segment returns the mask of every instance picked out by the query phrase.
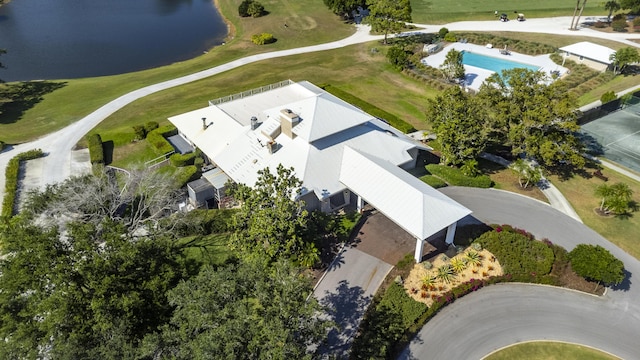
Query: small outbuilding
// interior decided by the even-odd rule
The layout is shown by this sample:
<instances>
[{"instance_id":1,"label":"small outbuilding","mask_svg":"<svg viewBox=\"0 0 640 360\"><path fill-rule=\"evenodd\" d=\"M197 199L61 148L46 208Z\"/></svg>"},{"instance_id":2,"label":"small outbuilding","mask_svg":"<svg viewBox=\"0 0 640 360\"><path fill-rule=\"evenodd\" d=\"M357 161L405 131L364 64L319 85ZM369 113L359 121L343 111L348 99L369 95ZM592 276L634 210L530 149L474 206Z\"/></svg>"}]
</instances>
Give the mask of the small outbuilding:
<instances>
[{"instance_id":1,"label":"small outbuilding","mask_svg":"<svg viewBox=\"0 0 640 360\"><path fill-rule=\"evenodd\" d=\"M611 55L615 53L615 50L601 45L585 41L562 47L559 50L563 52L563 58L574 61L577 63L583 64L599 71L604 71L613 63L610 59Z\"/></svg>"}]
</instances>

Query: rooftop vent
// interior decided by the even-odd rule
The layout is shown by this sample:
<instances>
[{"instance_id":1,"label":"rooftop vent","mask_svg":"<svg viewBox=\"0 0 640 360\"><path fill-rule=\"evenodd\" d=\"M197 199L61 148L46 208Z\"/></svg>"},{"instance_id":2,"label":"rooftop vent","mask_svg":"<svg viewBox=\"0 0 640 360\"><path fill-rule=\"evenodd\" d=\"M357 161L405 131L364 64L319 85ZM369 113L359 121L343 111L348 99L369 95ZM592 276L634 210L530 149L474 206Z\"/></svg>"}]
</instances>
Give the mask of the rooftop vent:
<instances>
[{"instance_id":1,"label":"rooftop vent","mask_svg":"<svg viewBox=\"0 0 640 360\"><path fill-rule=\"evenodd\" d=\"M290 109L284 109L280 111L281 115L281 125L282 133L292 139L296 136L293 134L292 130L300 121L300 117Z\"/></svg>"},{"instance_id":2,"label":"rooftop vent","mask_svg":"<svg viewBox=\"0 0 640 360\"><path fill-rule=\"evenodd\" d=\"M258 120L256 116L252 116L250 120L251 124L251 129L254 130L258 127Z\"/></svg>"}]
</instances>

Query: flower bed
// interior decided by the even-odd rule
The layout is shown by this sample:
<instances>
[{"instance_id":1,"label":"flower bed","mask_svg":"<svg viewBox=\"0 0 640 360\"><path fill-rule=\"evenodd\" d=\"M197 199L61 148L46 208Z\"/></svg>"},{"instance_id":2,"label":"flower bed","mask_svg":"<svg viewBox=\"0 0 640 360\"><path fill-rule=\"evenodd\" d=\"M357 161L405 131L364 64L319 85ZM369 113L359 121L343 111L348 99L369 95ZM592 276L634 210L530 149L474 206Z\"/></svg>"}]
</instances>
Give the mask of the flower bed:
<instances>
[{"instance_id":1,"label":"flower bed","mask_svg":"<svg viewBox=\"0 0 640 360\"><path fill-rule=\"evenodd\" d=\"M499 276L504 273L501 266L492 253L485 249L477 251L470 247L461 253L450 259L439 256L433 260L430 264L425 266L425 262L417 264L415 264L404 284L405 289L410 297L429 306L435 301L441 298L454 289L463 285L466 287L470 286L479 288L479 282L494 276ZM445 280L446 275L438 273L446 271L443 268L451 265L452 275ZM476 253L480 262L475 264L467 256L471 253Z\"/></svg>"}]
</instances>

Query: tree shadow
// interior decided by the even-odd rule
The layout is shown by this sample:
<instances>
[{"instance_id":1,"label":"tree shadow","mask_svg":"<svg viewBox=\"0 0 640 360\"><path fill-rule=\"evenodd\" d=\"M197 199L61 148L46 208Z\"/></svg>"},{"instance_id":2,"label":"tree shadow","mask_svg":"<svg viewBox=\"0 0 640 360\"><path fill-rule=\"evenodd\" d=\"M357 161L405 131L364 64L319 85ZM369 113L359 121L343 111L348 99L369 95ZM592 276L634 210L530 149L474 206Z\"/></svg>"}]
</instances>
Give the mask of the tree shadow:
<instances>
[{"instance_id":1,"label":"tree shadow","mask_svg":"<svg viewBox=\"0 0 640 360\"><path fill-rule=\"evenodd\" d=\"M318 347L316 354L323 358L348 358L348 352L351 346L351 343L357 332L361 320L372 299L372 296L364 296L364 290L359 286L350 286L346 280L341 280L336 290L332 292L327 291L324 296L319 302L325 309L325 315L327 319L333 322L336 326L329 330L325 342Z\"/></svg>"},{"instance_id":2,"label":"tree shadow","mask_svg":"<svg viewBox=\"0 0 640 360\"><path fill-rule=\"evenodd\" d=\"M31 81L5 85L5 87L0 95L7 98L9 101L0 104L0 124L9 124L14 123L20 120L25 112L33 107L38 103L42 101L45 95L63 87L68 83L64 82L40 81Z\"/></svg>"},{"instance_id":3,"label":"tree shadow","mask_svg":"<svg viewBox=\"0 0 640 360\"><path fill-rule=\"evenodd\" d=\"M115 148L114 143L111 139L107 141L103 142L103 151L104 161L105 165L109 165L113 162L113 158L114 148Z\"/></svg>"},{"instance_id":4,"label":"tree shadow","mask_svg":"<svg viewBox=\"0 0 640 360\"><path fill-rule=\"evenodd\" d=\"M624 275L624 280L620 283L611 287L612 290L617 291L625 291L625 292L629 290L632 282L631 281L632 274L626 269L623 269Z\"/></svg>"}]
</instances>

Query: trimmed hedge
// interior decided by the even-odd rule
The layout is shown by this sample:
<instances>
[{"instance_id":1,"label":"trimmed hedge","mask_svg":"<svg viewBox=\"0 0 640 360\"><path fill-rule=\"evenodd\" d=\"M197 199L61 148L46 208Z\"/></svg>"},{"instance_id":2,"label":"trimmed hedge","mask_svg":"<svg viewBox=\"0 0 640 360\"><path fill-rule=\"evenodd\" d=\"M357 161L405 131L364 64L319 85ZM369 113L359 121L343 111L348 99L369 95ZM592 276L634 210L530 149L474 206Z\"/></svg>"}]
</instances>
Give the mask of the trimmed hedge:
<instances>
[{"instance_id":1,"label":"trimmed hedge","mask_svg":"<svg viewBox=\"0 0 640 360\"><path fill-rule=\"evenodd\" d=\"M5 145L5 142L1 141L0 142L0 152L4 149Z\"/></svg>"},{"instance_id":2,"label":"trimmed hedge","mask_svg":"<svg viewBox=\"0 0 640 360\"><path fill-rule=\"evenodd\" d=\"M182 188L186 186L188 182L199 179L201 175L200 170L194 165L189 165L182 167L178 168L174 178L176 188Z\"/></svg>"},{"instance_id":3,"label":"trimmed hedge","mask_svg":"<svg viewBox=\"0 0 640 360\"><path fill-rule=\"evenodd\" d=\"M416 319L422 315L426 311L427 307L424 303L413 300L406 292L403 286L394 282L389 287L386 291L379 304L378 307L385 306L387 307L397 314L402 320L403 327L406 328L415 323Z\"/></svg>"},{"instance_id":4,"label":"trimmed hedge","mask_svg":"<svg viewBox=\"0 0 640 360\"><path fill-rule=\"evenodd\" d=\"M445 182L439 178L432 175L425 175L421 177L420 176L420 180L424 182L428 185L432 187L437 189L438 188L446 187L447 186L446 182Z\"/></svg>"},{"instance_id":5,"label":"trimmed hedge","mask_svg":"<svg viewBox=\"0 0 640 360\"><path fill-rule=\"evenodd\" d=\"M465 39L470 43L484 46L486 43L492 43L495 49L500 49L507 45L509 50L525 54L534 55L547 54L555 52L557 48L546 44L522 40L517 40L505 37L484 33L476 33L458 32L456 35L458 39Z\"/></svg>"},{"instance_id":6,"label":"trimmed hedge","mask_svg":"<svg viewBox=\"0 0 640 360\"><path fill-rule=\"evenodd\" d=\"M430 164L425 167L429 173L440 178L450 185L455 186L475 187L482 188L489 188L493 186L493 182L488 175L482 175L475 177L471 177L464 175L460 169L454 168L448 166L436 164Z\"/></svg>"},{"instance_id":7,"label":"trimmed hedge","mask_svg":"<svg viewBox=\"0 0 640 360\"><path fill-rule=\"evenodd\" d=\"M417 130L412 125L402 120L396 116L381 109L347 92L328 84L319 86L324 90L341 99L361 109L369 114L385 121L395 128L405 133L409 133Z\"/></svg>"},{"instance_id":8,"label":"trimmed hedge","mask_svg":"<svg viewBox=\"0 0 640 360\"><path fill-rule=\"evenodd\" d=\"M170 156L170 160L171 164L172 165L176 167L183 167L189 165L194 165L194 161L196 157L196 153L190 152L192 153L183 154L175 153Z\"/></svg>"},{"instance_id":9,"label":"trimmed hedge","mask_svg":"<svg viewBox=\"0 0 640 360\"><path fill-rule=\"evenodd\" d=\"M96 133L97 134L92 134L88 136L88 147L90 155L90 160L92 164L104 164L104 152L103 143L100 135Z\"/></svg>"},{"instance_id":10,"label":"trimmed hedge","mask_svg":"<svg viewBox=\"0 0 640 360\"><path fill-rule=\"evenodd\" d=\"M10 160L5 171L5 193L2 204L2 217L9 217L13 216L15 205L16 196L17 194L18 180L21 162L42 157L45 155L41 149L33 149L19 154Z\"/></svg>"},{"instance_id":11,"label":"trimmed hedge","mask_svg":"<svg viewBox=\"0 0 640 360\"><path fill-rule=\"evenodd\" d=\"M547 283L543 276L550 274L555 258L553 249L546 243L542 241L537 241L529 232L506 225L495 227L494 231L490 231L483 234L474 241L479 243L496 257L502 267L505 274L511 274L515 281L539 282Z\"/></svg>"},{"instance_id":12,"label":"trimmed hedge","mask_svg":"<svg viewBox=\"0 0 640 360\"><path fill-rule=\"evenodd\" d=\"M174 151L173 147L166 139L167 136L172 136L177 134L177 129L172 125L166 125L156 129L152 131L147 134L147 140L155 149L164 154L169 153Z\"/></svg>"}]
</instances>

